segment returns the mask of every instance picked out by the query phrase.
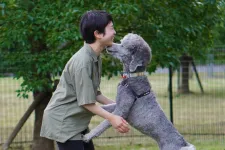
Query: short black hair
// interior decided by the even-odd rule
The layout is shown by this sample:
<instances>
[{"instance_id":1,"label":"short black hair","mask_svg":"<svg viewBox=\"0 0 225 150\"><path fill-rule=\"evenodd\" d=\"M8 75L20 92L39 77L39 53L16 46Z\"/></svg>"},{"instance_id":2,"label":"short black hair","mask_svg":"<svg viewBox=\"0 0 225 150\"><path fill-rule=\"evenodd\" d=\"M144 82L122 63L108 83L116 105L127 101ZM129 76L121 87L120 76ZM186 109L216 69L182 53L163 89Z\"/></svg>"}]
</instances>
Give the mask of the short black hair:
<instances>
[{"instance_id":1,"label":"short black hair","mask_svg":"<svg viewBox=\"0 0 225 150\"><path fill-rule=\"evenodd\" d=\"M84 41L89 44L94 43L96 39L95 40L94 31L98 30L97 31L100 33L106 34L105 33L105 27L111 22L113 22L113 19L111 15L105 11L103 10L90 10L92 11L87 11L82 17L80 23L80 32Z\"/></svg>"}]
</instances>

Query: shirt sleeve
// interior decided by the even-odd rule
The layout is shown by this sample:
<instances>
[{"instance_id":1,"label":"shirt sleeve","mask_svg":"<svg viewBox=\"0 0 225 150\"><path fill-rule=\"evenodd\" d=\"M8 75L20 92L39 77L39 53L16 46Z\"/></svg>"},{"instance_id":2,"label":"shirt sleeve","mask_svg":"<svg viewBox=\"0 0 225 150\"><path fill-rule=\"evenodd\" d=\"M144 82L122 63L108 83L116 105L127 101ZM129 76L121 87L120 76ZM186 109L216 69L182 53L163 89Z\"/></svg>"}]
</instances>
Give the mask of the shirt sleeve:
<instances>
[{"instance_id":1,"label":"shirt sleeve","mask_svg":"<svg viewBox=\"0 0 225 150\"><path fill-rule=\"evenodd\" d=\"M93 86L93 82L90 75L88 74L90 74L87 67L81 69L77 72L76 73L75 80L76 92L78 104L79 106L87 104L95 103L96 101L96 95Z\"/></svg>"}]
</instances>

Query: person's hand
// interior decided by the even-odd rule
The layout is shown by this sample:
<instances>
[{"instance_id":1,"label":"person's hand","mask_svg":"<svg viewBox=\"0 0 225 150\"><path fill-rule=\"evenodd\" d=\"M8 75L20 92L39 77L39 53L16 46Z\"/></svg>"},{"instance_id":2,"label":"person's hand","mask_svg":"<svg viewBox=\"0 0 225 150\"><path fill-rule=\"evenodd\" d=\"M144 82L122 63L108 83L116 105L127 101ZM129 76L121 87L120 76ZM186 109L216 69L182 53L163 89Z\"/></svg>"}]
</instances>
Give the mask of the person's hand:
<instances>
[{"instance_id":1,"label":"person's hand","mask_svg":"<svg viewBox=\"0 0 225 150\"><path fill-rule=\"evenodd\" d=\"M121 133L127 133L129 130L128 124L126 120L125 121L122 117L115 115L113 115L108 119L109 121L116 130Z\"/></svg>"}]
</instances>

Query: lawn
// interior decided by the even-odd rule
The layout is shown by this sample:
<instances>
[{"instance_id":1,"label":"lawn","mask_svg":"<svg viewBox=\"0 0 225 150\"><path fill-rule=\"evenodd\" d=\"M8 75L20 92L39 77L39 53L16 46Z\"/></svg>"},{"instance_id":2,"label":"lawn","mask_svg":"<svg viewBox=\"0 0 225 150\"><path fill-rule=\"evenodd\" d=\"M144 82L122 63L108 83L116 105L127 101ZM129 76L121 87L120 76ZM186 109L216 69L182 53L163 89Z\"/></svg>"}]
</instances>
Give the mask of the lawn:
<instances>
[{"instance_id":1,"label":"lawn","mask_svg":"<svg viewBox=\"0 0 225 150\"><path fill-rule=\"evenodd\" d=\"M159 148L157 146L153 145L146 145L139 144L135 145L124 145L120 146L122 145L112 146L96 146L96 150L159 150ZM210 143L211 142L207 143L192 143L195 145L197 150L225 150L225 144L223 143L214 143L216 142Z\"/></svg>"},{"instance_id":2,"label":"lawn","mask_svg":"<svg viewBox=\"0 0 225 150\"><path fill-rule=\"evenodd\" d=\"M225 78L210 78L205 75L207 74L200 74L205 94L201 94L199 86L195 77L189 80L191 93L193 94L183 95L177 94L177 79L175 74L173 78L173 95L174 125L184 136L188 141L196 145L198 150L224 150L225 130L225 91L224 93L225 85ZM0 114L0 143L4 142L12 131L15 126L32 101L32 95L29 96L29 99L20 99L16 97L15 90L19 88L21 81L14 80L11 78L0 78L0 107L1 105ZM109 150L113 149L124 150L131 150L133 149L138 150L153 149L151 150L157 149L156 143L149 138L147 138L133 128L129 133L122 135L110 128L99 138L94 140L97 150ZM156 93L157 99L167 116L169 116L169 104L167 88L168 89L168 74L153 74L149 76L149 80L155 93ZM102 78L101 89L102 93L112 99L115 99L117 85L120 80L120 77L114 77L109 80L106 78ZM32 131L34 114L33 113L14 141L20 142L21 141L31 141L32 137ZM98 117L93 117L90 127L92 128L96 126L102 119Z\"/></svg>"}]
</instances>

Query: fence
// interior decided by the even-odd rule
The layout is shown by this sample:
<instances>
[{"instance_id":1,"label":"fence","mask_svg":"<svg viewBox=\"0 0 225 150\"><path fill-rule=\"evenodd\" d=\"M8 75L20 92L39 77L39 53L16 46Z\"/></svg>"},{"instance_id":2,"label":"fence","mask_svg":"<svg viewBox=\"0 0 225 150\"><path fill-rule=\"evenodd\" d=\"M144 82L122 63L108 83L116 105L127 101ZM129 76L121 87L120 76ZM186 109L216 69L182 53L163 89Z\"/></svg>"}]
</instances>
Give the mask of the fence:
<instances>
[{"instance_id":1,"label":"fence","mask_svg":"<svg viewBox=\"0 0 225 150\"><path fill-rule=\"evenodd\" d=\"M179 94L178 75L175 71L173 75L173 80L172 84L173 90L173 115L174 125L185 138L190 142L195 141L201 142L204 141L218 141L223 142L225 139L225 91L225 61L221 60L220 62L215 64L214 62L205 64L195 60L197 67L198 74L204 90L204 93L202 93L193 71L190 72L189 84L190 94ZM13 79L13 74L1 73L0 78L0 144L2 145L6 140L21 117L32 102L32 95L30 94L28 99L21 99L17 97L15 91L19 88L22 81ZM132 129L128 134L121 134L117 133L111 128L102 134L103 135L93 141L97 144L95 145L112 144L112 145L119 144L143 144L148 143L157 144L152 140L134 129ZM170 118L170 107L168 91L168 86L169 80L168 73L168 69L158 68L156 72L149 75L149 80L160 104L162 107L168 118ZM26 146L30 146L32 139L34 114L32 114L15 139L12 145L13 149L21 149ZM115 99L116 93L116 87L120 80L119 75L108 80L105 78L102 79L101 90L105 95L112 99ZM90 125L90 129L94 127L103 120L98 117L94 117Z\"/></svg>"}]
</instances>

